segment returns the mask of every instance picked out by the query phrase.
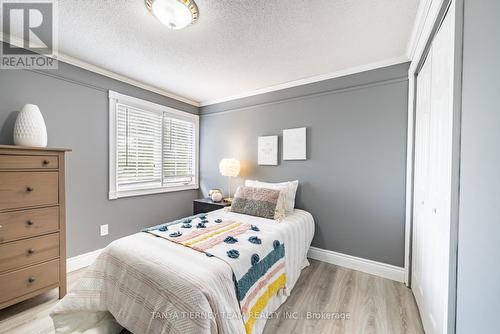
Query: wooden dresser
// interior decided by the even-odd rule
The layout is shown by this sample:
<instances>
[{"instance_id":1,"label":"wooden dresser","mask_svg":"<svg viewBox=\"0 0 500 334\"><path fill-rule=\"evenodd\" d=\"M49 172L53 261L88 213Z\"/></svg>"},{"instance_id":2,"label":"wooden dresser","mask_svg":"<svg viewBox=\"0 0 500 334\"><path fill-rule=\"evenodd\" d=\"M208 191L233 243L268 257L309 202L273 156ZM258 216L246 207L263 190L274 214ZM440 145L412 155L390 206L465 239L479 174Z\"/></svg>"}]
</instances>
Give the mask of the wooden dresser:
<instances>
[{"instance_id":1,"label":"wooden dresser","mask_svg":"<svg viewBox=\"0 0 500 334\"><path fill-rule=\"evenodd\" d=\"M65 190L65 153L66 149L47 149L0 145L0 309L55 288L59 287L59 299L66 295Z\"/></svg>"}]
</instances>

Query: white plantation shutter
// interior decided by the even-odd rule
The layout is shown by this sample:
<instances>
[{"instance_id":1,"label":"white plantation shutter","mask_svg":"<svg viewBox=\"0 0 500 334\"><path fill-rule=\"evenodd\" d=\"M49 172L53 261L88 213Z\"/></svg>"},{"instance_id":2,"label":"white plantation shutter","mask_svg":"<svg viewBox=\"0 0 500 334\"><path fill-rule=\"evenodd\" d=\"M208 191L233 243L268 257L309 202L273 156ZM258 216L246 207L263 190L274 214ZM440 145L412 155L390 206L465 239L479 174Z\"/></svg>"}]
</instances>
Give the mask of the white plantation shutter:
<instances>
[{"instance_id":1,"label":"white plantation shutter","mask_svg":"<svg viewBox=\"0 0 500 334\"><path fill-rule=\"evenodd\" d=\"M196 189L198 185L197 165L198 143L198 116L185 113L166 107L113 92L110 93L110 199L129 196L188 189Z\"/></svg>"},{"instance_id":2,"label":"white plantation shutter","mask_svg":"<svg viewBox=\"0 0 500 334\"><path fill-rule=\"evenodd\" d=\"M188 184L192 182L195 176L195 125L194 123L169 117L165 114L163 121L163 182L167 184Z\"/></svg>"}]
</instances>

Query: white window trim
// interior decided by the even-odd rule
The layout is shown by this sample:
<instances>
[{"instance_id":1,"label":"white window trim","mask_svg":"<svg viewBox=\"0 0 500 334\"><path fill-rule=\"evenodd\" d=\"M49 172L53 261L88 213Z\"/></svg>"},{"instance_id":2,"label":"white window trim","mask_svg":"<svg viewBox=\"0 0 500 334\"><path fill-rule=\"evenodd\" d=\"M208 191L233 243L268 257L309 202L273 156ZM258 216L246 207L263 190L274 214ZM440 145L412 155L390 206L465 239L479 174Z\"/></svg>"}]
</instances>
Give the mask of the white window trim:
<instances>
[{"instance_id":1,"label":"white window trim","mask_svg":"<svg viewBox=\"0 0 500 334\"><path fill-rule=\"evenodd\" d=\"M199 189L199 116L148 101L129 96L112 91L109 91L109 192L108 197L110 201L117 198L172 192ZM152 188L144 189L122 190L118 191L116 183L117 162L116 139L116 106L117 102L123 103L137 108L160 113L167 113L172 115L177 118L189 121L195 123L195 183L190 185L180 186Z\"/></svg>"}]
</instances>

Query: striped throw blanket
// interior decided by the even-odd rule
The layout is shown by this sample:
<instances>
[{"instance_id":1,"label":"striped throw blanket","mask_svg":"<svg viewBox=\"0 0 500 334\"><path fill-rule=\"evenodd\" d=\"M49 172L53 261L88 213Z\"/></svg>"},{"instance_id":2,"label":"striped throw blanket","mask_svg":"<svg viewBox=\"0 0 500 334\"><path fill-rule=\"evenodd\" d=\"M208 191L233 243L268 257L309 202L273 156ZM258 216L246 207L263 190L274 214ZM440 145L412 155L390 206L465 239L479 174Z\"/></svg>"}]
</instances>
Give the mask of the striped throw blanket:
<instances>
[{"instance_id":1,"label":"striped throw blanket","mask_svg":"<svg viewBox=\"0 0 500 334\"><path fill-rule=\"evenodd\" d=\"M161 225L145 230L147 232L206 254L208 266L212 260L220 259L228 263L233 272L236 291L245 327L246 333L252 333L254 325L271 298L285 288L287 279L285 267L285 247L283 239L275 229L267 231L265 226L258 227L250 224L231 220L225 220L211 216L210 221L205 214L201 214Z\"/></svg>"}]
</instances>

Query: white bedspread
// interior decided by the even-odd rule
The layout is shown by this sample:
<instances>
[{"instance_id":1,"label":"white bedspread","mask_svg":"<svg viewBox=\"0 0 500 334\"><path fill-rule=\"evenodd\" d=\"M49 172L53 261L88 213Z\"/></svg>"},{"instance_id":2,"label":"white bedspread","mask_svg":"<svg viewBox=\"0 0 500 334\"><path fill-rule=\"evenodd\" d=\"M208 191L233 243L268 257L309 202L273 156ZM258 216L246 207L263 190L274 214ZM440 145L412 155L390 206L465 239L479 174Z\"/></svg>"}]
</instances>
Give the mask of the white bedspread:
<instances>
[{"instance_id":1,"label":"white bedspread","mask_svg":"<svg viewBox=\"0 0 500 334\"><path fill-rule=\"evenodd\" d=\"M51 314L57 333L118 333L123 326L133 333L140 334L152 333L157 334L167 333L198 334L202 333L243 334L245 330L235 292L232 271L228 264L221 260L208 262L205 254L172 242L167 242L150 234L142 232L115 241L105 248L98 258L85 272L74 288L60 301ZM288 277L287 288L292 289L298 279L300 272L308 263L306 256L314 233L314 218L306 211L296 209L281 222L219 210L208 214L208 216L218 216L255 225L270 224L283 234L286 248L285 262ZM269 301L266 312L274 312L286 299L287 295L278 295ZM254 333L258 334L263 331L266 319L263 317L255 324Z\"/></svg>"}]
</instances>

